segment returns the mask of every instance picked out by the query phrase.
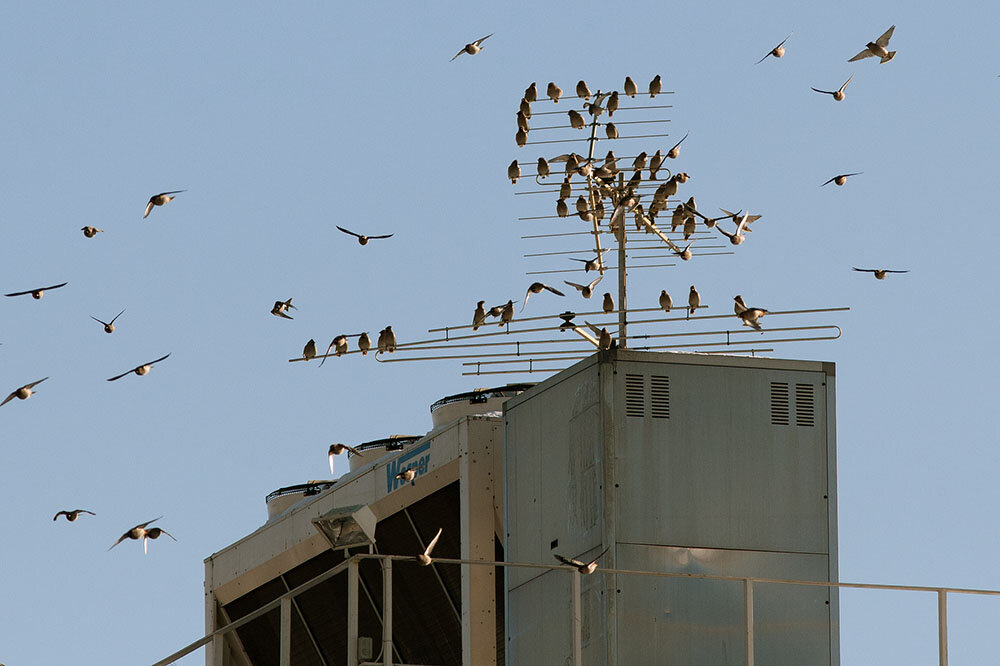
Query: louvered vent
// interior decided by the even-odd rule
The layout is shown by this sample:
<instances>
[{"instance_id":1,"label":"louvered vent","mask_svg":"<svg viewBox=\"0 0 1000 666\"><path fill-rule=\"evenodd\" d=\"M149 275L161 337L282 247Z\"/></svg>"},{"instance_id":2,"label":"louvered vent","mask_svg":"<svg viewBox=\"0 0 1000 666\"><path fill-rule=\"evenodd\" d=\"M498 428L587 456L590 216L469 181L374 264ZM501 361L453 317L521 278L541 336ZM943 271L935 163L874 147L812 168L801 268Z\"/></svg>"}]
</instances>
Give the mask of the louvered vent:
<instances>
[{"instance_id":1,"label":"louvered vent","mask_svg":"<svg viewBox=\"0 0 1000 666\"><path fill-rule=\"evenodd\" d=\"M626 415L636 417L645 417L644 376L639 374L625 374L625 391Z\"/></svg>"},{"instance_id":2,"label":"louvered vent","mask_svg":"<svg viewBox=\"0 0 1000 666\"><path fill-rule=\"evenodd\" d=\"M651 414L653 418L670 418L669 390L669 377L665 376L654 376L650 376L651 410Z\"/></svg>"},{"instance_id":3,"label":"louvered vent","mask_svg":"<svg viewBox=\"0 0 1000 666\"><path fill-rule=\"evenodd\" d=\"M771 388L771 425L789 425L789 387L788 383L776 382L772 382L770 386Z\"/></svg>"},{"instance_id":4,"label":"louvered vent","mask_svg":"<svg viewBox=\"0 0 1000 666\"><path fill-rule=\"evenodd\" d=\"M811 427L815 425L814 385L810 384L795 384L795 417L797 426L807 426Z\"/></svg>"}]
</instances>

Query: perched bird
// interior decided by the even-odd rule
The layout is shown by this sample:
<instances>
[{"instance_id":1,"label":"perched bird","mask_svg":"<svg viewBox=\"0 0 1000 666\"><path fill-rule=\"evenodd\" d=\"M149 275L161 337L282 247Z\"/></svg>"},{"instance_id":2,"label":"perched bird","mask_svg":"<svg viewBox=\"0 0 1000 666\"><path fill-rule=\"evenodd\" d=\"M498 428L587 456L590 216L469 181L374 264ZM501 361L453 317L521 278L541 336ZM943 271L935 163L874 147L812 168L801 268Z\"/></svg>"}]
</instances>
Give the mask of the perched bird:
<instances>
[{"instance_id":1,"label":"perched bird","mask_svg":"<svg viewBox=\"0 0 1000 666\"><path fill-rule=\"evenodd\" d=\"M908 270L873 269L861 268L852 267L854 271L865 272L872 272L877 280L883 280L888 273L907 273L910 271Z\"/></svg>"},{"instance_id":2,"label":"perched bird","mask_svg":"<svg viewBox=\"0 0 1000 666\"><path fill-rule=\"evenodd\" d=\"M346 444L340 443L334 443L330 445L328 452L328 458L331 474L334 474L334 462L336 457L346 451L358 456L363 454L357 449Z\"/></svg>"},{"instance_id":3,"label":"perched bird","mask_svg":"<svg viewBox=\"0 0 1000 666\"><path fill-rule=\"evenodd\" d=\"M526 145L528 136L527 131L523 128L519 128L515 136L516 143L519 147L523 147Z\"/></svg>"},{"instance_id":4,"label":"perched bird","mask_svg":"<svg viewBox=\"0 0 1000 666\"><path fill-rule=\"evenodd\" d=\"M624 83L624 93L634 99L637 94L637 87L634 81L630 76L626 76Z\"/></svg>"},{"instance_id":5,"label":"perched bird","mask_svg":"<svg viewBox=\"0 0 1000 666\"><path fill-rule=\"evenodd\" d=\"M416 555L415 558L421 566L428 566L432 563L432 559L430 556L432 551L439 539L443 531L443 528L439 528L434 538L429 543L423 553Z\"/></svg>"},{"instance_id":6,"label":"perched bird","mask_svg":"<svg viewBox=\"0 0 1000 666\"><path fill-rule=\"evenodd\" d=\"M881 65L893 59L897 52L895 51L888 51L888 44L893 34L895 26L893 24L889 29L873 42L867 44L865 49L847 61L854 62L870 57L879 57Z\"/></svg>"},{"instance_id":7,"label":"perched bird","mask_svg":"<svg viewBox=\"0 0 1000 666\"><path fill-rule=\"evenodd\" d=\"M371 347L371 341L367 331L360 334L358 341L358 346L363 356L366 356Z\"/></svg>"},{"instance_id":8,"label":"perched bird","mask_svg":"<svg viewBox=\"0 0 1000 666\"><path fill-rule=\"evenodd\" d=\"M313 339L310 339L304 347L303 352L303 356L307 361L312 359L316 357L317 353L315 342Z\"/></svg>"},{"instance_id":9,"label":"perched bird","mask_svg":"<svg viewBox=\"0 0 1000 666\"><path fill-rule=\"evenodd\" d=\"M162 518L162 516L135 526L127 531L108 549L109 551L126 539L136 540L143 539L144 548L144 552L148 552L148 540L157 538L162 534L166 534L176 541L174 537L160 528L146 529L150 524ZM154 536L153 531L156 530Z\"/></svg>"},{"instance_id":10,"label":"perched bird","mask_svg":"<svg viewBox=\"0 0 1000 666\"><path fill-rule=\"evenodd\" d=\"M543 156L538 158L536 173L539 177L544 178L550 175L550 167L548 163Z\"/></svg>"},{"instance_id":11,"label":"perched bird","mask_svg":"<svg viewBox=\"0 0 1000 666\"><path fill-rule=\"evenodd\" d=\"M125 309L124 309L116 315L110 322L105 322L95 317L91 316L91 320L92 319L103 325L105 333L111 334L115 330L114 323L117 319L119 317L124 313Z\"/></svg>"},{"instance_id":12,"label":"perched bird","mask_svg":"<svg viewBox=\"0 0 1000 666\"><path fill-rule=\"evenodd\" d=\"M650 96L652 99L656 95L661 93L662 89L661 77L658 73L651 81L649 85L649 90Z\"/></svg>"},{"instance_id":13,"label":"perched bird","mask_svg":"<svg viewBox=\"0 0 1000 666\"><path fill-rule=\"evenodd\" d=\"M513 301L509 300L502 308L500 314L500 321L499 326L503 327L513 321L514 314Z\"/></svg>"},{"instance_id":14,"label":"perched bird","mask_svg":"<svg viewBox=\"0 0 1000 666\"><path fill-rule=\"evenodd\" d=\"M589 211L589 205L587 199L581 194L576 201L575 205L578 213L585 213Z\"/></svg>"},{"instance_id":15,"label":"perched bird","mask_svg":"<svg viewBox=\"0 0 1000 666\"><path fill-rule=\"evenodd\" d=\"M86 238L93 238L96 234L104 231L104 230L91 226L85 226L81 228Z\"/></svg>"},{"instance_id":16,"label":"perched bird","mask_svg":"<svg viewBox=\"0 0 1000 666\"><path fill-rule=\"evenodd\" d=\"M369 241L373 239L384 239L392 237L395 234L377 235L373 235L371 236L359 234L344 228L337 225L337 229L343 232L343 233L357 237L359 244L363 246L368 244Z\"/></svg>"},{"instance_id":17,"label":"perched bird","mask_svg":"<svg viewBox=\"0 0 1000 666\"><path fill-rule=\"evenodd\" d=\"M568 217L568 206L563 198L559 198L556 203L556 212L559 217Z\"/></svg>"},{"instance_id":18,"label":"perched bird","mask_svg":"<svg viewBox=\"0 0 1000 666\"><path fill-rule=\"evenodd\" d=\"M33 298L37 300L42 298L45 291L52 290L65 286L68 282L62 283L50 286L39 288L18 292L8 293L4 296L11 297L30 294Z\"/></svg>"},{"instance_id":19,"label":"perched bird","mask_svg":"<svg viewBox=\"0 0 1000 666\"><path fill-rule=\"evenodd\" d=\"M537 101L537 82L532 82L529 87L525 90L524 94L523 99L529 103Z\"/></svg>"},{"instance_id":20,"label":"perched bird","mask_svg":"<svg viewBox=\"0 0 1000 666\"><path fill-rule=\"evenodd\" d=\"M18 388L9 394L0 404L2 406L16 397L21 400L24 400L31 396L34 392L33 387L45 381L48 377L46 377Z\"/></svg>"},{"instance_id":21,"label":"perched bird","mask_svg":"<svg viewBox=\"0 0 1000 666\"><path fill-rule=\"evenodd\" d=\"M291 304L292 298L290 298L285 301L276 301L272 307L271 314L282 318L294 319L286 313L290 309L297 309L297 307Z\"/></svg>"},{"instance_id":22,"label":"perched bird","mask_svg":"<svg viewBox=\"0 0 1000 666\"><path fill-rule=\"evenodd\" d=\"M599 350L608 350L612 345L613 340L611 335L607 328L603 328L599 329L594 325L589 322L585 321L585 323L594 335L596 339L590 341L595 342Z\"/></svg>"},{"instance_id":23,"label":"perched bird","mask_svg":"<svg viewBox=\"0 0 1000 666\"><path fill-rule=\"evenodd\" d=\"M572 128L577 129L584 129L586 124L586 123L582 115L575 110L571 109L568 112L570 123Z\"/></svg>"},{"instance_id":24,"label":"perched bird","mask_svg":"<svg viewBox=\"0 0 1000 666\"><path fill-rule=\"evenodd\" d=\"M588 100L592 93L590 91L585 81L581 80L577 83L576 88L577 96L583 99Z\"/></svg>"},{"instance_id":25,"label":"perched bird","mask_svg":"<svg viewBox=\"0 0 1000 666\"><path fill-rule=\"evenodd\" d=\"M408 482L412 483L416 475L415 469L411 468L406 468L395 475L395 478L405 483Z\"/></svg>"},{"instance_id":26,"label":"perched bird","mask_svg":"<svg viewBox=\"0 0 1000 666\"><path fill-rule=\"evenodd\" d=\"M672 307L672 299L668 293L665 289L661 291L659 298L659 305L665 312L669 313Z\"/></svg>"},{"instance_id":27,"label":"perched bird","mask_svg":"<svg viewBox=\"0 0 1000 666\"><path fill-rule=\"evenodd\" d=\"M386 326L384 330L385 334L385 352L392 353L396 350L397 342L395 334L390 326Z\"/></svg>"},{"instance_id":28,"label":"perched bird","mask_svg":"<svg viewBox=\"0 0 1000 666\"><path fill-rule=\"evenodd\" d=\"M817 89L813 87L812 90L820 93L832 95L835 101L842 101L846 95L844 91L853 78L853 73L850 78L836 91L825 91Z\"/></svg>"},{"instance_id":29,"label":"perched bird","mask_svg":"<svg viewBox=\"0 0 1000 666\"><path fill-rule=\"evenodd\" d=\"M736 303L736 315L743 321L744 325L754 328L756 330L761 331L762 327L759 323L760 318L769 313L766 309L747 306L739 294L733 299Z\"/></svg>"},{"instance_id":30,"label":"perched bird","mask_svg":"<svg viewBox=\"0 0 1000 666\"><path fill-rule=\"evenodd\" d=\"M636 156L633 162L633 169L636 171L640 171L646 167L647 159L647 154L644 150Z\"/></svg>"},{"instance_id":31,"label":"perched bird","mask_svg":"<svg viewBox=\"0 0 1000 666\"><path fill-rule=\"evenodd\" d=\"M562 199L567 199L571 196L572 192L572 186L570 182L570 178L566 177L560 186L560 192L559 197Z\"/></svg>"},{"instance_id":32,"label":"perched bird","mask_svg":"<svg viewBox=\"0 0 1000 666\"><path fill-rule=\"evenodd\" d=\"M537 294L545 290L549 291L559 296L565 296L565 294L554 288L539 282L534 282L528 287L525 299L522 305L521 312L526 305L528 300L532 294Z\"/></svg>"},{"instance_id":33,"label":"perched bird","mask_svg":"<svg viewBox=\"0 0 1000 666\"><path fill-rule=\"evenodd\" d=\"M656 180L656 176L658 171L661 167L665 158L659 148L654 155L650 157L649 166L649 180Z\"/></svg>"},{"instance_id":34,"label":"perched bird","mask_svg":"<svg viewBox=\"0 0 1000 666\"><path fill-rule=\"evenodd\" d=\"M604 313L612 313L615 309L615 305L613 297L610 293L606 292L603 297L602 309Z\"/></svg>"},{"instance_id":35,"label":"perched bird","mask_svg":"<svg viewBox=\"0 0 1000 666\"><path fill-rule=\"evenodd\" d=\"M832 182L839 186L843 186L846 182L848 177L860 175L864 172L857 172L855 173L841 174L833 177L826 181L820 186L824 186Z\"/></svg>"},{"instance_id":36,"label":"perched bird","mask_svg":"<svg viewBox=\"0 0 1000 666\"><path fill-rule=\"evenodd\" d=\"M160 193L152 196L147 203L143 219L147 218L154 206L162 206L172 201L175 197L173 195L187 191L185 190L181 190L179 191L172 191Z\"/></svg>"},{"instance_id":37,"label":"perched bird","mask_svg":"<svg viewBox=\"0 0 1000 666\"><path fill-rule=\"evenodd\" d=\"M609 117L613 116L613 113L618 109L619 105L619 95L618 91L613 91L608 99L607 105L606 105Z\"/></svg>"},{"instance_id":38,"label":"perched bird","mask_svg":"<svg viewBox=\"0 0 1000 666\"><path fill-rule=\"evenodd\" d=\"M474 55L478 53L482 50L481 44L495 33L491 33L484 37L466 45L450 60L453 61L464 53L471 55Z\"/></svg>"},{"instance_id":39,"label":"perched bird","mask_svg":"<svg viewBox=\"0 0 1000 666\"><path fill-rule=\"evenodd\" d=\"M735 233L730 233L726 231L720 226L715 227L718 231L727 237L728 237L732 245L738 245L744 242L746 238L743 232L746 228L748 215L746 212L740 220Z\"/></svg>"},{"instance_id":40,"label":"perched bird","mask_svg":"<svg viewBox=\"0 0 1000 666\"><path fill-rule=\"evenodd\" d=\"M377 342L377 352L386 352L386 332L384 328L379 332L379 336Z\"/></svg>"},{"instance_id":41,"label":"perched bird","mask_svg":"<svg viewBox=\"0 0 1000 666\"><path fill-rule=\"evenodd\" d=\"M553 103L558 103L559 98L562 96L562 89L553 82L549 82L547 86L547 96L552 99Z\"/></svg>"},{"instance_id":42,"label":"perched bird","mask_svg":"<svg viewBox=\"0 0 1000 666\"><path fill-rule=\"evenodd\" d=\"M609 150L605 157L604 163L604 167L610 171L610 172L615 173L618 171L617 163L617 159L614 154L613 150Z\"/></svg>"},{"instance_id":43,"label":"perched bird","mask_svg":"<svg viewBox=\"0 0 1000 666\"><path fill-rule=\"evenodd\" d=\"M792 33L790 33L787 37L758 61L754 64L759 64L764 61L767 57L772 56L776 58L782 58L786 51L784 47L785 42L791 37Z\"/></svg>"},{"instance_id":44,"label":"perched bird","mask_svg":"<svg viewBox=\"0 0 1000 666\"><path fill-rule=\"evenodd\" d=\"M593 294L593 289L603 278L603 276L599 276L587 285L582 285L563 280L566 284L575 288L580 291L581 295L586 299L590 299Z\"/></svg>"},{"instance_id":45,"label":"perched bird","mask_svg":"<svg viewBox=\"0 0 1000 666\"><path fill-rule=\"evenodd\" d=\"M684 137L679 141L667 152L666 157L670 159L675 159L679 157L680 151L680 146L683 142L689 135L687 132Z\"/></svg>"},{"instance_id":46,"label":"perched bird","mask_svg":"<svg viewBox=\"0 0 1000 666\"><path fill-rule=\"evenodd\" d=\"M73 523L79 516L82 513L96 516L96 514L88 510L80 509L76 509L71 511L63 510L56 513L52 520L55 521L61 516L65 516L66 520Z\"/></svg>"},{"instance_id":47,"label":"perched bird","mask_svg":"<svg viewBox=\"0 0 1000 666\"><path fill-rule=\"evenodd\" d=\"M619 139L619 134L617 128L614 123L609 122L605 126L606 135L608 139Z\"/></svg>"},{"instance_id":48,"label":"perched bird","mask_svg":"<svg viewBox=\"0 0 1000 666\"><path fill-rule=\"evenodd\" d=\"M168 354L150 362L143 364L111 378L107 379L107 381L115 381L131 373L141 376L148 374L148 373L153 365L164 360L170 356L170 352Z\"/></svg>"},{"instance_id":49,"label":"perched bird","mask_svg":"<svg viewBox=\"0 0 1000 666\"><path fill-rule=\"evenodd\" d=\"M528 123L528 117L522 111L518 111L516 118L518 128L522 130L526 133L531 129Z\"/></svg>"},{"instance_id":50,"label":"perched bird","mask_svg":"<svg viewBox=\"0 0 1000 666\"><path fill-rule=\"evenodd\" d=\"M574 567L583 575L588 575L593 573L597 568L597 563L610 548L609 546L590 562L585 563L578 560L577 559L567 558L558 554L554 554L554 557L560 562L566 565Z\"/></svg>"},{"instance_id":51,"label":"perched bird","mask_svg":"<svg viewBox=\"0 0 1000 666\"><path fill-rule=\"evenodd\" d=\"M331 342L321 362L319 367L322 367L326 359L330 354L331 350L335 350L335 354L338 356L345 354L348 350L348 337L342 334L335 337Z\"/></svg>"},{"instance_id":52,"label":"perched bird","mask_svg":"<svg viewBox=\"0 0 1000 666\"><path fill-rule=\"evenodd\" d=\"M683 238L686 242L696 231L696 217L688 215L684 218L683 231Z\"/></svg>"},{"instance_id":53,"label":"perched bird","mask_svg":"<svg viewBox=\"0 0 1000 666\"><path fill-rule=\"evenodd\" d=\"M476 330L485 323L486 315L486 311L484 305L485 301L480 299L477 303L473 318L473 330Z\"/></svg>"},{"instance_id":54,"label":"perched bird","mask_svg":"<svg viewBox=\"0 0 1000 666\"><path fill-rule=\"evenodd\" d=\"M521 173L520 168L516 159L508 166L508 171L507 173L512 182L512 184L516 184L519 177L520 179Z\"/></svg>"},{"instance_id":55,"label":"perched bird","mask_svg":"<svg viewBox=\"0 0 1000 666\"><path fill-rule=\"evenodd\" d=\"M688 319L692 313L693 315L696 310L700 305L700 295L696 289L693 284L690 289L688 302L689 306Z\"/></svg>"},{"instance_id":56,"label":"perched bird","mask_svg":"<svg viewBox=\"0 0 1000 666\"><path fill-rule=\"evenodd\" d=\"M532 114L530 105L528 99L522 98L519 104L519 114L524 117L525 121L531 118ZM525 124L525 130L527 131L529 128Z\"/></svg>"}]
</instances>

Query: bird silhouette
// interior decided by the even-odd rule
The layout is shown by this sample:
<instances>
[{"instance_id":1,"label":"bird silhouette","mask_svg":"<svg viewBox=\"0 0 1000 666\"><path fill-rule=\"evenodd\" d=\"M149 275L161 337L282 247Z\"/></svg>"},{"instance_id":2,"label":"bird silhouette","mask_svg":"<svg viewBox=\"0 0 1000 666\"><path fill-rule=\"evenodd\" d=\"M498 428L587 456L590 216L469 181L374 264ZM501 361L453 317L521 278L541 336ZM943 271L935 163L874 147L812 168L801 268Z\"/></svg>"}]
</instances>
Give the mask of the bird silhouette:
<instances>
[{"instance_id":1,"label":"bird silhouette","mask_svg":"<svg viewBox=\"0 0 1000 666\"><path fill-rule=\"evenodd\" d=\"M481 44L487 39L495 34L490 32L490 34L471 43L465 45L451 60L452 62L461 55L464 54L474 55L478 53L482 50Z\"/></svg>"},{"instance_id":2,"label":"bird silhouette","mask_svg":"<svg viewBox=\"0 0 1000 666\"><path fill-rule=\"evenodd\" d=\"M157 359L141 365L108 379L106 381L115 381L131 373L141 376L148 374L148 373L153 365L164 360L170 356L170 353Z\"/></svg>"},{"instance_id":3,"label":"bird silhouette","mask_svg":"<svg viewBox=\"0 0 1000 666\"><path fill-rule=\"evenodd\" d=\"M98 233L104 232L104 230L91 226L85 226L81 228L81 230L86 238L93 238Z\"/></svg>"},{"instance_id":4,"label":"bird silhouette","mask_svg":"<svg viewBox=\"0 0 1000 666\"><path fill-rule=\"evenodd\" d=\"M857 175L860 175L864 172L854 172L856 173L840 174L835 176L824 182L821 186L824 186L831 183L834 183L838 186L843 186L846 182L849 177Z\"/></svg>"},{"instance_id":5,"label":"bird silhouette","mask_svg":"<svg viewBox=\"0 0 1000 666\"><path fill-rule=\"evenodd\" d=\"M117 319L119 317L124 313L125 309L124 309L108 322L105 322L95 317L91 316L89 317L92 319L103 325L103 328L106 333L111 334L115 330L114 323Z\"/></svg>"},{"instance_id":6,"label":"bird silhouette","mask_svg":"<svg viewBox=\"0 0 1000 666\"><path fill-rule=\"evenodd\" d=\"M337 229L346 234L354 236L358 239L359 244L363 246L368 244L371 239L386 239L391 237L395 234L375 235L370 236L357 233L344 228L336 224Z\"/></svg>"},{"instance_id":7,"label":"bird silhouette","mask_svg":"<svg viewBox=\"0 0 1000 666\"><path fill-rule=\"evenodd\" d=\"M785 54L786 50L783 46L791 36L793 34L791 32L787 37L758 61L754 64L759 64L764 61L767 57L772 56L776 58L781 58Z\"/></svg>"},{"instance_id":8,"label":"bird silhouette","mask_svg":"<svg viewBox=\"0 0 1000 666\"><path fill-rule=\"evenodd\" d=\"M438 541L443 531L443 528L439 528L435 536L429 543L423 552L414 557L421 566L429 566L432 562L431 553Z\"/></svg>"},{"instance_id":9,"label":"bird silhouette","mask_svg":"<svg viewBox=\"0 0 1000 666\"><path fill-rule=\"evenodd\" d=\"M33 387L45 381L48 377L46 377L34 382L21 386L10 393L0 404L1 407L16 397L17 399L24 400L31 396L34 392Z\"/></svg>"},{"instance_id":10,"label":"bird silhouette","mask_svg":"<svg viewBox=\"0 0 1000 666\"><path fill-rule=\"evenodd\" d=\"M886 275L890 273L907 273L910 271L908 270L873 269L852 267L854 271L863 272L869 272L873 273L876 279L881 280L885 279Z\"/></svg>"},{"instance_id":11,"label":"bird silhouette","mask_svg":"<svg viewBox=\"0 0 1000 666\"><path fill-rule=\"evenodd\" d=\"M186 191L187 190L181 190L179 191L175 191L163 192L152 196L147 203L143 217L144 220L148 217L154 206L163 206L171 201L176 197L172 196Z\"/></svg>"},{"instance_id":12,"label":"bird silhouette","mask_svg":"<svg viewBox=\"0 0 1000 666\"><path fill-rule=\"evenodd\" d=\"M286 313L290 309L297 309L297 307L292 304L292 298L290 298L285 301L275 301L270 314L283 318L292 319L294 318Z\"/></svg>"},{"instance_id":13,"label":"bird silhouette","mask_svg":"<svg viewBox=\"0 0 1000 666\"><path fill-rule=\"evenodd\" d=\"M9 293L4 295L8 297L13 297L30 294L32 298L37 300L42 298L45 291L53 290L64 286L68 284L68 282L64 282L62 283L50 286L32 289L24 291Z\"/></svg>"},{"instance_id":14,"label":"bird silhouette","mask_svg":"<svg viewBox=\"0 0 1000 666\"><path fill-rule=\"evenodd\" d=\"M866 48L853 57L848 60L848 62L855 62L870 57L876 57L880 58L880 64L886 63L893 59L896 55L897 51L888 51L888 44L894 32L895 25L892 25L889 29L873 42L867 43Z\"/></svg>"},{"instance_id":15,"label":"bird silhouette","mask_svg":"<svg viewBox=\"0 0 1000 666\"><path fill-rule=\"evenodd\" d=\"M573 287L580 291L581 295L586 299L590 299L593 294L593 289L603 278L603 276L599 276L587 285L582 285L568 281L563 281L568 285Z\"/></svg>"},{"instance_id":16,"label":"bird silhouette","mask_svg":"<svg viewBox=\"0 0 1000 666\"><path fill-rule=\"evenodd\" d=\"M62 510L56 513L52 520L55 521L61 516L65 517L68 522L73 522L82 514L97 515L89 510L79 509L73 510Z\"/></svg>"},{"instance_id":17,"label":"bird silhouette","mask_svg":"<svg viewBox=\"0 0 1000 666\"><path fill-rule=\"evenodd\" d=\"M537 294L544 290L549 291L559 296L564 296L566 295L562 292L541 282L533 282L527 289L525 298L521 310L522 312L532 294Z\"/></svg>"},{"instance_id":18,"label":"bird silhouette","mask_svg":"<svg viewBox=\"0 0 1000 666\"><path fill-rule=\"evenodd\" d=\"M832 96L835 101L842 101L846 97L846 93L844 92L846 88L853 78L853 73L850 78L836 91L826 91L814 88L811 89L819 93L828 94Z\"/></svg>"},{"instance_id":19,"label":"bird silhouette","mask_svg":"<svg viewBox=\"0 0 1000 666\"><path fill-rule=\"evenodd\" d=\"M560 562L566 565L574 567L583 575L588 575L593 573L597 568L597 562L610 550L610 546L592 560L586 563L579 560L562 556L554 553L554 557Z\"/></svg>"}]
</instances>

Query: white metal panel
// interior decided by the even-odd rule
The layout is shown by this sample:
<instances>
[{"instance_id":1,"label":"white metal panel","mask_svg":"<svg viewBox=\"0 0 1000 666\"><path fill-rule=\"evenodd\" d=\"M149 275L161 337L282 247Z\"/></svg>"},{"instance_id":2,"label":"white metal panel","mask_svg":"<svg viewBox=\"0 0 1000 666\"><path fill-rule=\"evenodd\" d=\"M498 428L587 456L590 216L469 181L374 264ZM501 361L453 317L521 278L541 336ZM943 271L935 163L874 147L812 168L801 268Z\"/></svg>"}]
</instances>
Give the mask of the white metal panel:
<instances>
[{"instance_id":1,"label":"white metal panel","mask_svg":"<svg viewBox=\"0 0 1000 666\"><path fill-rule=\"evenodd\" d=\"M743 666L746 657L744 631L744 582L618 575L619 663L652 665L703 664ZM771 666L830 665L830 609L827 588L754 583L754 662ZM618 544L618 566L629 569L814 580L824 580L828 569L827 557L821 555L729 550L676 548L626 544Z\"/></svg>"}]
</instances>

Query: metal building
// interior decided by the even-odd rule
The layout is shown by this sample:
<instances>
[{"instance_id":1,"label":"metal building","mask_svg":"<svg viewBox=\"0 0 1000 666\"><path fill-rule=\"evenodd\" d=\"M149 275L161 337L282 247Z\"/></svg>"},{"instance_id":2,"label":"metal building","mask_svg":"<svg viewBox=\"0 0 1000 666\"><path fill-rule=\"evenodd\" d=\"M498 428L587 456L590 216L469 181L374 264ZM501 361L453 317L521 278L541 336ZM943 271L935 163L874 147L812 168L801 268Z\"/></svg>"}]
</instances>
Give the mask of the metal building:
<instances>
[{"instance_id":1,"label":"metal building","mask_svg":"<svg viewBox=\"0 0 1000 666\"><path fill-rule=\"evenodd\" d=\"M748 663L746 645L759 664L839 664L836 589L724 580L720 576L836 581L837 575L833 364L702 355L611 350L591 356L537 385L517 385L450 396L432 405L433 429L424 436L397 436L362 444L343 478L284 488L268 496L268 521L255 532L206 559L206 634L241 618L252 618L234 631L206 640L208 664L404 664L411 665ZM554 560L554 553L588 560L607 548L595 574L581 577ZM424 568L413 561L440 528L444 529L433 555L442 562ZM663 572L711 575L712 579L655 577ZM411 484L395 477L406 467L417 473ZM754 630L746 634L746 617L754 617Z\"/></svg>"}]
</instances>

